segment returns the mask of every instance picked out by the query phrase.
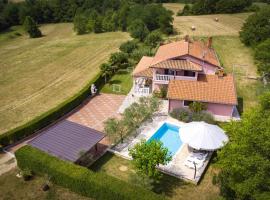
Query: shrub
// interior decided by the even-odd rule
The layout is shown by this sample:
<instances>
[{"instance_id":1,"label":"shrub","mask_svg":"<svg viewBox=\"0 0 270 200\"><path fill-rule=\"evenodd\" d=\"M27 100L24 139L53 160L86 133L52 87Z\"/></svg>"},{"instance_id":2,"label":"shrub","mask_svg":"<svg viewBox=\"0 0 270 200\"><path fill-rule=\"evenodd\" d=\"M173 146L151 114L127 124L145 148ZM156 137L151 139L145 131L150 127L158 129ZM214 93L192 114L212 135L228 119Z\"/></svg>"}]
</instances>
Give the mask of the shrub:
<instances>
[{"instance_id":1,"label":"shrub","mask_svg":"<svg viewBox=\"0 0 270 200\"><path fill-rule=\"evenodd\" d=\"M210 124L214 124L216 123L213 117L210 113L205 112L201 112L197 113L193 112L191 116L192 121L203 121Z\"/></svg>"},{"instance_id":2,"label":"shrub","mask_svg":"<svg viewBox=\"0 0 270 200\"><path fill-rule=\"evenodd\" d=\"M186 123L191 121L191 115L190 111L186 110L188 109L181 108L177 108L179 109L174 109L170 114L170 116L174 118L179 120L180 121L186 122Z\"/></svg>"},{"instance_id":3,"label":"shrub","mask_svg":"<svg viewBox=\"0 0 270 200\"><path fill-rule=\"evenodd\" d=\"M122 200L131 200L144 199L155 200L164 199L164 198L152 192L140 187L135 186L108 175L104 173L95 173L86 168L79 166L69 162L60 160L55 157L49 155L35 148L28 146L24 146L15 153L18 165L20 169L29 169L38 175L46 175L50 176L50 180L54 183L61 186L69 189L74 192L78 193L85 196L99 200L109 200L113 199Z\"/></svg>"},{"instance_id":4,"label":"shrub","mask_svg":"<svg viewBox=\"0 0 270 200\"><path fill-rule=\"evenodd\" d=\"M190 5L189 4L185 4L184 8L182 9L184 10L180 10L177 12L177 16L187 16L191 14L191 9L192 9Z\"/></svg>"},{"instance_id":5,"label":"shrub","mask_svg":"<svg viewBox=\"0 0 270 200\"><path fill-rule=\"evenodd\" d=\"M161 33L158 31L154 31L150 33L149 33L146 38L145 40L145 44L146 44L151 47L153 48L160 44L163 40Z\"/></svg>"},{"instance_id":6,"label":"shrub","mask_svg":"<svg viewBox=\"0 0 270 200\"><path fill-rule=\"evenodd\" d=\"M27 181L31 179L33 175L31 171L31 169L30 171L27 167L26 169L23 169L22 172L22 176L25 181Z\"/></svg>"},{"instance_id":7,"label":"shrub","mask_svg":"<svg viewBox=\"0 0 270 200\"><path fill-rule=\"evenodd\" d=\"M191 102L193 103L189 104L189 109L193 112L197 113L202 112L202 111L207 109L207 107L205 103L199 102Z\"/></svg>"},{"instance_id":8,"label":"shrub","mask_svg":"<svg viewBox=\"0 0 270 200\"><path fill-rule=\"evenodd\" d=\"M90 88L93 83L97 86L100 87L105 83L99 73L96 77L89 82L85 87L72 97L63 102L54 108L46 112L21 126L4 133L0 135L0 144L4 146L6 146L22 139L26 137L47 126L56 120L63 116L82 103L85 99L89 97L90 93Z\"/></svg>"},{"instance_id":9,"label":"shrub","mask_svg":"<svg viewBox=\"0 0 270 200\"><path fill-rule=\"evenodd\" d=\"M39 30L37 25L35 21L29 16L27 16L24 21L23 26L26 32L29 34L30 38L37 38L42 36L42 34L40 30Z\"/></svg>"},{"instance_id":10,"label":"shrub","mask_svg":"<svg viewBox=\"0 0 270 200\"><path fill-rule=\"evenodd\" d=\"M136 49L138 48L138 42L135 40L131 40L133 41L128 41L122 44L121 43L120 49L122 52L130 54L131 53Z\"/></svg>"},{"instance_id":11,"label":"shrub","mask_svg":"<svg viewBox=\"0 0 270 200\"><path fill-rule=\"evenodd\" d=\"M136 49L132 52L130 57L137 62L139 62L142 57L145 56L152 56L153 54L153 53L150 47L142 46L140 48Z\"/></svg>"}]
</instances>

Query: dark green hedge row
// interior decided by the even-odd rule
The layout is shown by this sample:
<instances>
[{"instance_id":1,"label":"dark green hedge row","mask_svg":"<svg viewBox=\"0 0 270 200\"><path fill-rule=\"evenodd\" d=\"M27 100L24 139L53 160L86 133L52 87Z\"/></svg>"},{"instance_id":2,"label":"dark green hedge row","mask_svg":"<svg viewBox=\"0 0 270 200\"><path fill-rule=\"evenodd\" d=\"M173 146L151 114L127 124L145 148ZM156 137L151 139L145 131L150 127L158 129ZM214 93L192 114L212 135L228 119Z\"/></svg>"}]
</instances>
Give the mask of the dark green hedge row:
<instances>
[{"instance_id":1,"label":"dark green hedge row","mask_svg":"<svg viewBox=\"0 0 270 200\"><path fill-rule=\"evenodd\" d=\"M23 125L9 131L0 135L0 145L5 146L6 146L22 139L26 137L47 126L53 122L66 114L81 104L86 98L90 96L91 91L90 90L91 84L93 83L99 88L101 88L104 81L103 82L100 72L96 77L89 82L86 86L75 95L69 99L60 104L54 108L46 112L30 121Z\"/></svg>"},{"instance_id":2,"label":"dark green hedge row","mask_svg":"<svg viewBox=\"0 0 270 200\"><path fill-rule=\"evenodd\" d=\"M38 175L43 175L47 174L51 179L52 182L58 185L62 186L82 195L99 200L160 200L165 198L145 189L140 187L135 186L110 176L104 173L96 173L84 167L79 166L65 161L60 160L55 157L49 155L33 147L29 146L25 146L17 150L15 154L17 161L17 163L20 169L27 169Z\"/></svg>"}]
</instances>

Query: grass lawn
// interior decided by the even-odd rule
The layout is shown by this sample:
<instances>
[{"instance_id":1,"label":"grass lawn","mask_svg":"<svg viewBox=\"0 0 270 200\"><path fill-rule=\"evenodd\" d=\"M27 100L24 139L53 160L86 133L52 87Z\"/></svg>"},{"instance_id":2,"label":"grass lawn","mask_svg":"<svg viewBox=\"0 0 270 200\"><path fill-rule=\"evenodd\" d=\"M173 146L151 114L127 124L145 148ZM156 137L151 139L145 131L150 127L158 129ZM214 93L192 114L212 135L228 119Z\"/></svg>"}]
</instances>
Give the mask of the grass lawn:
<instances>
[{"instance_id":1,"label":"grass lawn","mask_svg":"<svg viewBox=\"0 0 270 200\"><path fill-rule=\"evenodd\" d=\"M15 169L11 171L0 176L0 181L1 195L0 199L5 200L37 200L35 199L42 200L74 200L72 199L81 200L90 200L90 199L79 195L68 190L64 188L60 187L56 185L52 185L49 191L44 192L41 188L45 181L42 177L39 177L35 176L32 180L28 181L23 181L23 179L21 178L16 178L17 170Z\"/></svg>"},{"instance_id":2,"label":"grass lawn","mask_svg":"<svg viewBox=\"0 0 270 200\"><path fill-rule=\"evenodd\" d=\"M258 77L255 63L253 57L253 50L247 47L240 41L239 37L231 36L232 37L226 36L220 36L218 37L214 37L213 43L215 50L216 50L221 62L224 66L226 71L229 73L233 73L235 76L237 88L237 93L239 97L243 97L244 101L244 109L246 109L256 105L258 102L258 97L262 92L268 88L264 88L262 82L258 80L251 79L248 77Z\"/></svg>"},{"instance_id":3,"label":"grass lawn","mask_svg":"<svg viewBox=\"0 0 270 200\"><path fill-rule=\"evenodd\" d=\"M41 30L45 37L34 39L30 39L22 32L23 36L17 36L15 32L21 32L21 27L16 27L12 30L0 34L0 91L1 95L0 102L0 134L6 131L23 124L28 121L56 106L79 91L84 86L99 72L99 65L107 60L110 54L116 51L122 42L126 41L129 37L127 33L119 32L96 34L90 34L79 36L75 35L73 31L73 26L71 23L51 24L41 26Z\"/></svg>"},{"instance_id":4,"label":"grass lawn","mask_svg":"<svg viewBox=\"0 0 270 200\"><path fill-rule=\"evenodd\" d=\"M173 11L174 15L176 15L178 11L183 9L185 4L177 3L163 3L163 6L167 9Z\"/></svg>"},{"instance_id":5,"label":"grass lawn","mask_svg":"<svg viewBox=\"0 0 270 200\"><path fill-rule=\"evenodd\" d=\"M161 193L165 195L170 199L177 200L187 199L202 200L215 200L220 198L219 193L219 189L212 184L212 177L214 172L214 168L210 166L207 171L201 183L197 186L190 183L185 182L181 180L170 176L164 175L164 177L160 184L156 189ZM109 153L107 153L95 163L91 167L91 169L97 172L105 172L110 175L128 182L132 182L132 176L136 176L135 170L133 168L131 161L115 156Z\"/></svg>"},{"instance_id":6,"label":"grass lawn","mask_svg":"<svg viewBox=\"0 0 270 200\"><path fill-rule=\"evenodd\" d=\"M124 94L124 95L128 94L131 88L132 88L133 80L131 75L129 71L123 70L119 70L117 74L116 74L109 80L107 84L105 84L101 90L101 92L106 93L120 94ZM120 88L116 88L116 87L112 85L116 84L114 85L120 85Z\"/></svg>"}]
</instances>

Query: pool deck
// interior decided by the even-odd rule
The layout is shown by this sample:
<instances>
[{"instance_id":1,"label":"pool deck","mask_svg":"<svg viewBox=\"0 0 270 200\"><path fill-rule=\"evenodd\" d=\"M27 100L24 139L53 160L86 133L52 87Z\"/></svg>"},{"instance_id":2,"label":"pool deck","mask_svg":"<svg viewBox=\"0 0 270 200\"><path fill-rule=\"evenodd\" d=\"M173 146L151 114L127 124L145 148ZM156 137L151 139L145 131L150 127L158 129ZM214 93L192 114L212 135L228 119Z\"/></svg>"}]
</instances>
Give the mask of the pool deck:
<instances>
[{"instance_id":1,"label":"pool deck","mask_svg":"<svg viewBox=\"0 0 270 200\"><path fill-rule=\"evenodd\" d=\"M170 123L175 125L181 127L184 123L165 115L159 115L154 117L152 121L145 122L141 126L137 131L137 137L130 137L126 139L123 143L117 145L110 149L111 152L126 159L132 159L129 153L129 149L131 149L134 145L138 143L143 139L147 140L165 123ZM203 167L197 170L195 180L194 177L195 170L189 168L184 165L186 159L192 151L187 144L183 144L173 157L171 161L167 165L163 166L164 165L158 166L159 170L166 174L190 181L196 184L199 182L210 160L212 153L209 154L204 163Z\"/></svg>"}]
</instances>

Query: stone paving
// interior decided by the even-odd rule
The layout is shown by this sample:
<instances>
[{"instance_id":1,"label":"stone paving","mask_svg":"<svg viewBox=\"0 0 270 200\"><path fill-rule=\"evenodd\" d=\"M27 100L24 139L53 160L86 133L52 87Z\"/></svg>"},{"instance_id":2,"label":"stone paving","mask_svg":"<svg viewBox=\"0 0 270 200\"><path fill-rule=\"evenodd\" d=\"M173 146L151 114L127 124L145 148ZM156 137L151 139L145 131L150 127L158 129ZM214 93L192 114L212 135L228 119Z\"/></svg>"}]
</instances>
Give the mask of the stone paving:
<instances>
[{"instance_id":1,"label":"stone paving","mask_svg":"<svg viewBox=\"0 0 270 200\"><path fill-rule=\"evenodd\" d=\"M99 131L103 131L103 123L109 118L113 117L117 117L121 116L117 113L118 108L121 105L125 98L125 96L123 95L106 94L102 93L102 94L96 96L87 103L80 108L68 117L67 120L69 120L89 127Z\"/></svg>"}]
</instances>

